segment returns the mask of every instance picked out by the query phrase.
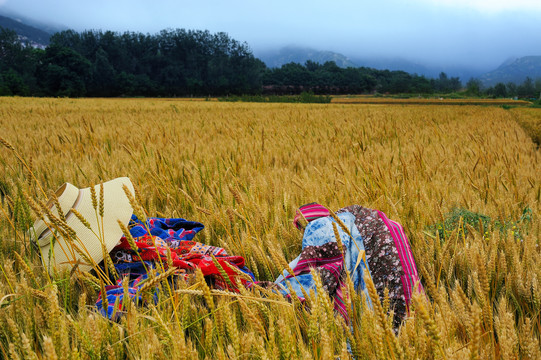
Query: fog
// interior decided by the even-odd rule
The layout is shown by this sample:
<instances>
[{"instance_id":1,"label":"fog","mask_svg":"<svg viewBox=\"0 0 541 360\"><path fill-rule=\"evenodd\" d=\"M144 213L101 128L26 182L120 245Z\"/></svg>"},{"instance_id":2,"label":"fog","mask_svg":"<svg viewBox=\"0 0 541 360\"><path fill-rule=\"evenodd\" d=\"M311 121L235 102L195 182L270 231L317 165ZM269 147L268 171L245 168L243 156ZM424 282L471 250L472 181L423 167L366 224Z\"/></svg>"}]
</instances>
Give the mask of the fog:
<instances>
[{"instance_id":1,"label":"fog","mask_svg":"<svg viewBox=\"0 0 541 360\"><path fill-rule=\"evenodd\" d=\"M491 70L510 58L531 55L541 55L541 2L528 0L501 1L497 0L428 0L334 1L307 0L262 2L233 0L229 1L123 0L0 0L0 11L10 11L47 23L52 23L80 31L90 29L152 33L168 28L182 28L225 32L235 39L249 44L256 56L260 52L288 45L294 45L338 52L352 58L388 57L405 59L432 66L466 66Z\"/></svg>"}]
</instances>

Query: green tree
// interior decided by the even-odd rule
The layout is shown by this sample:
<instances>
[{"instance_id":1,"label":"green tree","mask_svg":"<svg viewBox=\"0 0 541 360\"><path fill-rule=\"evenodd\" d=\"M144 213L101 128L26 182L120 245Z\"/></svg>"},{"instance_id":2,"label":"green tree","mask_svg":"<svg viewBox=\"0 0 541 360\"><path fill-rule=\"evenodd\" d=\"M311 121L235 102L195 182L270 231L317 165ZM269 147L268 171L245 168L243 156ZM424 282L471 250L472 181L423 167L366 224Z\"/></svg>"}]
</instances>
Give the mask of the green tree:
<instances>
[{"instance_id":1,"label":"green tree","mask_svg":"<svg viewBox=\"0 0 541 360\"><path fill-rule=\"evenodd\" d=\"M535 88L533 82L533 80L529 77L527 77L522 84L517 87L517 92L519 97L526 98L534 98L536 94Z\"/></svg>"},{"instance_id":2,"label":"green tree","mask_svg":"<svg viewBox=\"0 0 541 360\"><path fill-rule=\"evenodd\" d=\"M86 95L86 85L91 75L91 63L73 49L54 44L47 47L39 70L41 84L48 95L76 97Z\"/></svg>"},{"instance_id":3,"label":"green tree","mask_svg":"<svg viewBox=\"0 0 541 360\"><path fill-rule=\"evenodd\" d=\"M467 92L470 95L475 96L479 96L481 92L482 84L480 80L478 79L472 78L467 82L466 86Z\"/></svg>"},{"instance_id":4,"label":"green tree","mask_svg":"<svg viewBox=\"0 0 541 360\"><path fill-rule=\"evenodd\" d=\"M517 96L518 94L517 90L517 86L516 84L512 82L508 82L506 85L507 95L511 97Z\"/></svg>"},{"instance_id":5,"label":"green tree","mask_svg":"<svg viewBox=\"0 0 541 360\"><path fill-rule=\"evenodd\" d=\"M541 78L537 78L535 81L535 94L539 95L538 96L538 99L541 100Z\"/></svg>"},{"instance_id":6,"label":"green tree","mask_svg":"<svg viewBox=\"0 0 541 360\"><path fill-rule=\"evenodd\" d=\"M507 96L507 89L505 84L501 82L498 82L494 87L494 96L500 98L508 97Z\"/></svg>"},{"instance_id":7,"label":"green tree","mask_svg":"<svg viewBox=\"0 0 541 360\"><path fill-rule=\"evenodd\" d=\"M10 69L1 73L0 80L0 95L28 95L28 88L22 78L20 74L13 69Z\"/></svg>"},{"instance_id":8,"label":"green tree","mask_svg":"<svg viewBox=\"0 0 541 360\"><path fill-rule=\"evenodd\" d=\"M100 47L95 54L95 60L91 67L90 80L88 88L88 94L92 96L112 96L118 94L117 88L115 80L116 75L116 71L110 63L107 54L104 49Z\"/></svg>"},{"instance_id":9,"label":"green tree","mask_svg":"<svg viewBox=\"0 0 541 360\"><path fill-rule=\"evenodd\" d=\"M22 55L23 51L23 47L14 31L0 27L0 70L6 70L15 68L17 66L18 62Z\"/></svg>"},{"instance_id":10,"label":"green tree","mask_svg":"<svg viewBox=\"0 0 541 360\"><path fill-rule=\"evenodd\" d=\"M35 72L37 61L37 57L41 50L35 50L29 46L24 46L20 41L17 35L14 31L0 27L0 75L1 73L0 81L3 94L20 95L28 95L37 93L36 86Z\"/></svg>"},{"instance_id":11,"label":"green tree","mask_svg":"<svg viewBox=\"0 0 541 360\"><path fill-rule=\"evenodd\" d=\"M321 66L320 64L311 60L307 60L304 65L308 71L313 72L318 70Z\"/></svg>"},{"instance_id":12,"label":"green tree","mask_svg":"<svg viewBox=\"0 0 541 360\"><path fill-rule=\"evenodd\" d=\"M447 93L459 90L462 86L459 77L453 77L449 78L445 72L440 72L438 79L433 80L433 86L435 91L442 93Z\"/></svg>"}]
</instances>

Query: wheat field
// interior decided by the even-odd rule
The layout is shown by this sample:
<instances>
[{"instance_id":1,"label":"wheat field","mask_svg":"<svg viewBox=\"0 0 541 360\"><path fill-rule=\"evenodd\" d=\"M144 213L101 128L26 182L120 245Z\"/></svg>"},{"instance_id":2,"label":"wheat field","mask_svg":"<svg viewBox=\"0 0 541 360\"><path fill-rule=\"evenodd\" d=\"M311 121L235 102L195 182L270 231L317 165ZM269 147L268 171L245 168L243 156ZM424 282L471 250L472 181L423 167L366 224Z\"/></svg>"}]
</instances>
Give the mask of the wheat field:
<instances>
[{"instance_id":1,"label":"wheat field","mask_svg":"<svg viewBox=\"0 0 541 360\"><path fill-rule=\"evenodd\" d=\"M329 359L540 359L541 326L541 151L533 141L541 123L541 109L504 109L500 107L344 104L259 104L163 99L60 99L0 98L0 198L0 357L8 359ZM47 274L30 245L27 230L36 218L27 198L46 200L45 194L67 181L80 187L128 175L135 184L139 201L149 216L181 217L206 224L195 240L224 248L230 253L243 256L258 279L274 281L285 265L300 253L302 234L291 224L297 207L314 200L334 210L354 203L380 210L404 226L413 250L427 296L416 296L409 316L396 334L390 328L392 312L386 299L381 303L373 293L373 308L368 308L361 296L349 291L350 325L335 315L328 295L308 298L309 309L271 292L255 289L235 294L212 291L202 282L195 286L179 284L176 292L161 291L158 301L143 307L129 306L121 320L113 323L95 312L94 306L101 284L80 272ZM448 219L456 208L490 217L490 226L478 230L461 217L452 227Z\"/></svg>"}]
</instances>

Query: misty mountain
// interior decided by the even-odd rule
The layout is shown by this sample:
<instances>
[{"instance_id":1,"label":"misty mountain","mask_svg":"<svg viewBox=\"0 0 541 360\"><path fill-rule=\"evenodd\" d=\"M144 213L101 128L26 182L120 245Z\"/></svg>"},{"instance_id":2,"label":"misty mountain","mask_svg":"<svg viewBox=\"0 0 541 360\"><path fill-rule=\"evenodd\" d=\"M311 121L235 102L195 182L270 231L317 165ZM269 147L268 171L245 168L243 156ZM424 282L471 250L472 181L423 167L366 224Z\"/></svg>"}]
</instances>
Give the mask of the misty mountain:
<instances>
[{"instance_id":1,"label":"misty mountain","mask_svg":"<svg viewBox=\"0 0 541 360\"><path fill-rule=\"evenodd\" d=\"M397 57L382 57L378 58L372 57L354 57L350 58L343 54L330 51L323 51L307 48L293 46L289 46L274 50L263 51L255 54L258 57L269 67L274 68L278 68L287 63L294 62L302 64L309 60L322 64L327 61L335 61L338 66L343 68L350 67L365 67L379 70L404 71L411 74L415 74L431 78L437 78L441 72L445 72L449 77L458 77L464 82L468 81L470 78L477 77L490 69L482 71L464 66L436 66L412 61Z\"/></svg>"},{"instance_id":2,"label":"misty mountain","mask_svg":"<svg viewBox=\"0 0 541 360\"><path fill-rule=\"evenodd\" d=\"M411 74L417 74L431 77L436 76L440 73L432 74L432 70L424 65L400 58L354 58L353 60L357 66L360 66L372 68L379 70L387 70L396 71L394 70L404 71Z\"/></svg>"},{"instance_id":3,"label":"misty mountain","mask_svg":"<svg viewBox=\"0 0 541 360\"><path fill-rule=\"evenodd\" d=\"M349 58L342 54L329 51L323 51L307 48L292 46L288 46L275 50L271 50L259 52L254 55L263 61L269 68L278 68L285 64L293 62L303 64L308 60L310 60L322 64L328 61L334 61L340 68L354 67L358 67L358 65L352 62Z\"/></svg>"},{"instance_id":4,"label":"misty mountain","mask_svg":"<svg viewBox=\"0 0 541 360\"><path fill-rule=\"evenodd\" d=\"M40 21L30 17L25 16L25 15L18 12L12 10L6 7L0 7L0 16L8 17L16 21L24 24L41 30L51 35L57 32L69 29L67 28L69 27L48 21Z\"/></svg>"},{"instance_id":5,"label":"misty mountain","mask_svg":"<svg viewBox=\"0 0 541 360\"><path fill-rule=\"evenodd\" d=\"M292 46L287 46L276 50L258 51L254 55L260 59L269 67L278 68L285 64L293 62L303 64L308 60L322 64L328 61L334 61L340 68L355 67L365 67L380 70L398 70L431 78L437 78L441 72L445 72L449 77L458 77L464 84L471 78L477 78L487 87L493 86L499 82L505 83L512 82L520 84L528 77L535 79L541 78L541 56L528 56L520 58L511 58L502 63L497 69L490 71L468 66L439 66L417 62L397 57L349 57L343 54L331 51L324 51L306 47ZM49 43L50 35L66 28L55 24L45 24L12 12L4 8L0 10L0 26L15 31L23 42L27 42L36 47L45 48Z\"/></svg>"},{"instance_id":6,"label":"misty mountain","mask_svg":"<svg viewBox=\"0 0 541 360\"><path fill-rule=\"evenodd\" d=\"M383 57L377 58L372 57L368 58L352 58L352 61L359 66L371 68L379 70L402 71L406 72L410 74L415 74L429 78L438 78L441 72L446 73L448 77L458 77L461 81L465 83L471 78L477 77L489 69L480 70L472 67L457 65L447 65L443 66L417 62L397 57Z\"/></svg>"},{"instance_id":7,"label":"misty mountain","mask_svg":"<svg viewBox=\"0 0 541 360\"><path fill-rule=\"evenodd\" d=\"M489 87L501 82L505 84L511 82L518 84L523 83L527 76L534 80L541 77L541 56L527 56L516 59L507 61L494 70L484 74L479 77L484 86Z\"/></svg>"},{"instance_id":8,"label":"misty mountain","mask_svg":"<svg viewBox=\"0 0 541 360\"><path fill-rule=\"evenodd\" d=\"M303 64L308 60L322 64L328 61L334 61L340 68L355 67L367 67L382 70L399 70L411 73L416 73L421 75L432 74L430 69L422 65L398 58L355 58L351 59L343 54L330 51L323 51L310 48L292 46L288 46L275 50L271 50L254 54L258 57L269 67L274 68L278 68L285 64L292 62ZM439 75L439 72L434 75Z\"/></svg>"},{"instance_id":9,"label":"misty mountain","mask_svg":"<svg viewBox=\"0 0 541 360\"><path fill-rule=\"evenodd\" d=\"M26 24L20 21L4 16L0 16L0 27L6 28L14 31L18 34L20 39L24 42L29 42L32 46L37 47L44 47L48 45L51 34L45 31L32 26Z\"/></svg>"}]
</instances>

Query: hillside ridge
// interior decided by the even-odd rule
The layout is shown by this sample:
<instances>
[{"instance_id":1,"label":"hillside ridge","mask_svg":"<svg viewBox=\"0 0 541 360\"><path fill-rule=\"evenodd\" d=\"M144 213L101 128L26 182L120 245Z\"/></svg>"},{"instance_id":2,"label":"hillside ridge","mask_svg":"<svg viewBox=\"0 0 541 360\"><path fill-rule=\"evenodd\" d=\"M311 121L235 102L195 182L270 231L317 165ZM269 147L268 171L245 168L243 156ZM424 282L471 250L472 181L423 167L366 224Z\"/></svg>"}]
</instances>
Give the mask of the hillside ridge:
<instances>
[{"instance_id":1,"label":"hillside ridge","mask_svg":"<svg viewBox=\"0 0 541 360\"><path fill-rule=\"evenodd\" d=\"M45 31L24 23L15 19L6 16L0 15L0 27L8 29L16 32L22 42L26 43L30 43L31 46L36 47L45 48L49 43L51 34L50 34Z\"/></svg>"},{"instance_id":2,"label":"hillside ridge","mask_svg":"<svg viewBox=\"0 0 541 360\"><path fill-rule=\"evenodd\" d=\"M494 70L484 74L479 77L484 86L493 86L500 82L505 84L511 82L516 84L520 84L528 77L534 80L541 77L541 56L526 56L507 61Z\"/></svg>"}]
</instances>

